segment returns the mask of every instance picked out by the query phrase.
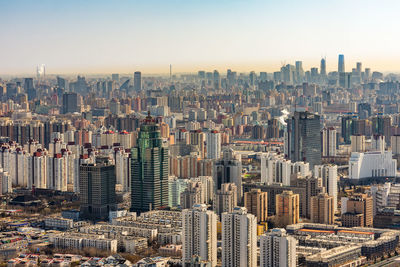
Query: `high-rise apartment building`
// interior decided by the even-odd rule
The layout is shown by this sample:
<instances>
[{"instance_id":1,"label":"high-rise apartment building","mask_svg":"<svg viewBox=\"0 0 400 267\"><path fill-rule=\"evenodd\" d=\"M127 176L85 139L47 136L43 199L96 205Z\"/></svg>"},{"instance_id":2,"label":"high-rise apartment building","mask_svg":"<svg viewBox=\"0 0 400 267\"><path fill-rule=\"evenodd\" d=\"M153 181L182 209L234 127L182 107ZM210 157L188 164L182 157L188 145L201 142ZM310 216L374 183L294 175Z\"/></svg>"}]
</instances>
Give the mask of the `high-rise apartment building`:
<instances>
[{"instance_id":1,"label":"high-rise apartment building","mask_svg":"<svg viewBox=\"0 0 400 267\"><path fill-rule=\"evenodd\" d=\"M292 117L288 119L287 128L285 135L285 153L292 162L302 161L309 162L311 169L312 167L321 163L321 146L320 123L320 116L307 112L298 112L296 111Z\"/></svg>"},{"instance_id":2,"label":"high-rise apartment building","mask_svg":"<svg viewBox=\"0 0 400 267\"><path fill-rule=\"evenodd\" d=\"M282 226L280 227L285 227L288 225L295 224L299 222L299 195L295 193L294 195L292 191L284 191L280 194L276 195L276 213L277 225Z\"/></svg>"},{"instance_id":3,"label":"high-rise apartment building","mask_svg":"<svg viewBox=\"0 0 400 267\"><path fill-rule=\"evenodd\" d=\"M323 128L321 132L321 140L322 156L325 157L332 157L336 156L337 140L337 132L335 128L333 127L329 127L327 128Z\"/></svg>"},{"instance_id":4,"label":"high-rise apartment building","mask_svg":"<svg viewBox=\"0 0 400 267\"><path fill-rule=\"evenodd\" d=\"M203 260L209 261L213 267L217 265L217 215L212 211L207 210L207 206L203 204L201 205L194 205L192 209L186 209L182 211L182 256L183 266L191 266L192 259L195 255L200 257Z\"/></svg>"},{"instance_id":5,"label":"high-rise apartment building","mask_svg":"<svg viewBox=\"0 0 400 267\"><path fill-rule=\"evenodd\" d=\"M268 210L268 203L267 192L262 192L261 189L253 189L249 192L244 193L244 205L249 213L255 215L257 219L257 223L263 223L267 222Z\"/></svg>"},{"instance_id":6,"label":"high-rise apartment building","mask_svg":"<svg viewBox=\"0 0 400 267\"><path fill-rule=\"evenodd\" d=\"M337 165L329 164L325 164L327 165L318 165L314 167L314 176L317 178L321 178L322 180L322 185L325 189L325 191L328 195L333 197L333 201L334 213L337 209L337 205L338 185L338 178Z\"/></svg>"},{"instance_id":7,"label":"high-rise apartment building","mask_svg":"<svg viewBox=\"0 0 400 267\"><path fill-rule=\"evenodd\" d=\"M229 183L234 183L237 188L237 193L238 197L237 198L238 202L241 203L242 197L242 164L240 155L234 153L233 149L226 149L223 154L223 158L215 163L214 168L214 179L215 187L214 185L215 190L220 190L222 184Z\"/></svg>"},{"instance_id":8,"label":"high-rise apartment building","mask_svg":"<svg viewBox=\"0 0 400 267\"><path fill-rule=\"evenodd\" d=\"M351 152L365 152L366 150L366 139L365 135L352 135L350 139L351 141Z\"/></svg>"},{"instance_id":9,"label":"high-rise apartment building","mask_svg":"<svg viewBox=\"0 0 400 267\"><path fill-rule=\"evenodd\" d=\"M296 253L296 246L297 242L295 238L288 235L285 229L276 228L271 230L271 231L260 236L260 267L268 267L272 266L281 267L293 267L297 266Z\"/></svg>"},{"instance_id":10,"label":"high-rise apartment building","mask_svg":"<svg viewBox=\"0 0 400 267\"><path fill-rule=\"evenodd\" d=\"M314 223L329 224L333 224L334 220L334 198L326 193L322 193L317 196L315 196L311 197L311 221Z\"/></svg>"},{"instance_id":11,"label":"high-rise apartment building","mask_svg":"<svg viewBox=\"0 0 400 267\"><path fill-rule=\"evenodd\" d=\"M233 183L226 183L221 185L221 189L217 190L213 202L213 209L216 213L216 214L220 216L223 212L227 212L229 213L233 212L233 210L237 205L237 188L235 184Z\"/></svg>"},{"instance_id":12,"label":"high-rise apartment building","mask_svg":"<svg viewBox=\"0 0 400 267\"><path fill-rule=\"evenodd\" d=\"M80 166L79 177L79 183L81 208L81 217L92 220L101 220L108 219L109 212L117 209L115 189L116 179L115 170L115 166L111 164L108 158L96 158L96 164L83 164Z\"/></svg>"},{"instance_id":13,"label":"high-rise apartment building","mask_svg":"<svg viewBox=\"0 0 400 267\"><path fill-rule=\"evenodd\" d=\"M248 214L246 208L242 207L236 207L232 213L222 213L222 267L233 267L231 266L239 267L257 267L257 224L255 216L251 214Z\"/></svg>"},{"instance_id":14,"label":"high-rise apartment building","mask_svg":"<svg viewBox=\"0 0 400 267\"><path fill-rule=\"evenodd\" d=\"M207 132L206 140L207 144L206 148L207 152L207 158L210 159L219 159L221 156L221 133L217 131L214 130L208 133Z\"/></svg>"},{"instance_id":15,"label":"high-rise apartment building","mask_svg":"<svg viewBox=\"0 0 400 267\"><path fill-rule=\"evenodd\" d=\"M347 198L342 198L341 202L342 206L342 225L345 227L373 227L373 200L372 196L368 196L367 194L357 194Z\"/></svg>"},{"instance_id":16,"label":"high-rise apartment building","mask_svg":"<svg viewBox=\"0 0 400 267\"><path fill-rule=\"evenodd\" d=\"M149 114L141 125L136 147L131 148L131 211L140 213L169 205L168 204L168 148L164 147L159 126L153 118Z\"/></svg>"}]
</instances>

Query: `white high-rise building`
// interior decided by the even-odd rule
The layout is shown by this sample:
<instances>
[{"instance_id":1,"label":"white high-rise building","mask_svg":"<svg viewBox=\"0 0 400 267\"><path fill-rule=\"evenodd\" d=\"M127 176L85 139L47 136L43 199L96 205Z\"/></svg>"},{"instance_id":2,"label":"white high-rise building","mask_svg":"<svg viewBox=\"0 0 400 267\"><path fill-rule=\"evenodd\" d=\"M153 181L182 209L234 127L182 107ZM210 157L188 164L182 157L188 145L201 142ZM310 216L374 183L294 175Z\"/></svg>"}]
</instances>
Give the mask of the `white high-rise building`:
<instances>
[{"instance_id":1,"label":"white high-rise building","mask_svg":"<svg viewBox=\"0 0 400 267\"><path fill-rule=\"evenodd\" d=\"M46 170L47 183L46 188L56 190L63 191L67 191L68 173L69 169L68 168L68 161L67 157L68 157L67 153L63 155L59 153L54 155L54 157L47 157Z\"/></svg>"},{"instance_id":2,"label":"white high-rise building","mask_svg":"<svg viewBox=\"0 0 400 267\"><path fill-rule=\"evenodd\" d=\"M206 146L207 154L207 158L210 159L219 159L221 155L221 133L217 131L214 130L208 133L207 134L206 141L207 145Z\"/></svg>"},{"instance_id":3,"label":"white high-rise building","mask_svg":"<svg viewBox=\"0 0 400 267\"><path fill-rule=\"evenodd\" d=\"M305 177L310 175L309 163L298 161L300 162L292 162L284 158L283 155L274 152L270 153L271 152L261 154L261 182L267 184L282 183L283 185L290 186L291 175L298 173L301 176Z\"/></svg>"},{"instance_id":4,"label":"white high-rise building","mask_svg":"<svg viewBox=\"0 0 400 267\"><path fill-rule=\"evenodd\" d=\"M333 197L333 201L334 213L337 209L337 203L338 187L337 189L338 180L337 165L329 164L325 164L327 165L316 165L314 168L314 174L315 178L321 178L322 180L322 186L325 187L326 192L328 195Z\"/></svg>"},{"instance_id":5,"label":"white high-rise building","mask_svg":"<svg viewBox=\"0 0 400 267\"><path fill-rule=\"evenodd\" d=\"M47 187L47 152L43 151L38 151L33 153L33 155L28 157L28 175L29 173L28 182L28 188L30 189L34 187L37 188L41 188L46 189Z\"/></svg>"},{"instance_id":6,"label":"white high-rise building","mask_svg":"<svg viewBox=\"0 0 400 267\"><path fill-rule=\"evenodd\" d=\"M286 234L286 229L276 228L269 232L260 236L260 267L268 267L272 266L281 267L294 267L297 265L296 254L296 239Z\"/></svg>"},{"instance_id":7,"label":"white high-rise building","mask_svg":"<svg viewBox=\"0 0 400 267\"><path fill-rule=\"evenodd\" d=\"M243 207L235 207L233 213L222 213L222 267L257 267L257 221L255 216L247 213L247 209Z\"/></svg>"},{"instance_id":8,"label":"white high-rise building","mask_svg":"<svg viewBox=\"0 0 400 267\"><path fill-rule=\"evenodd\" d=\"M185 191L190 180L186 179L179 179L175 176L170 176L169 179L168 183L169 185L168 190L169 188L169 195L168 193L169 199L169 207L177 207L181 205L181 193Z\"/></svg>"},{"instance_id":9,"label":"white high-rise building","mask_svg":"<svg viewBox=\"0 0 400 267\"><path fill-rule=\"evenodd\" d=\"M217 215L212 211L208 211L206 204L201 204L199 205L194 205L192 209L186 209L182 211L182 256L183 254L182 260L185 267L187 263L191 263L193 256L197 255L203 260L209 261L213 267L217 265Z\"/></svg>"},{"instance_id":10,"label":"white high-rise building","mask_svg":"<svg viewBox=\"0 0 400 267\"><path fill-rule=\"evenodd\" d=\"M3 194L11 193L12 191L12 183L11 178L7 172L3 171L4 170L0 168L0 195L5 195Z\"/></svg>"},{"instance_id":11,"label":"white high-rise building","mask_svg":"<svg viewBox=\"0 0 400 267\"><path fill-rule=\"evenodd\" d=\"M126 152L125 151L124 147L121 147L114 149L114 156L116 175L116 187L117 189L121 189L122 192L129 192L131 187L130 181L131 173L130 154Z\"/></svg>"},{"instance_id":12,"label":"white high-rise building","mask_svg":"<svg viewBox=\"0 0 400 267\"><path fill-rule=\"evenodd\" d=\"M321 145L322 151L322 156L325 157L331 157L336 156L336 152L337 132L335 128L334 127L330 127L328 128L323 128L321 132L321 136L322 146Z\"/></svg>"}]
</instances>

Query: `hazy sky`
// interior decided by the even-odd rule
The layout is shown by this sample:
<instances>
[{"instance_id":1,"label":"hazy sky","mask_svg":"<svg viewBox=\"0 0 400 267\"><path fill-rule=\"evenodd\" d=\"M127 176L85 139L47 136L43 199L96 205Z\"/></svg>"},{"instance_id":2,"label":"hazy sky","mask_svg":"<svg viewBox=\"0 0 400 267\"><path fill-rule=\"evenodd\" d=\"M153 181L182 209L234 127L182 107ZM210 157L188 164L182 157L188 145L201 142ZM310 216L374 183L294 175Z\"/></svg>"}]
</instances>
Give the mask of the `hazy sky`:
<instances>
[{"instance_id":1,"label":"hazy sky","mask_svg":"<svg viewBox=\"0 0 400 267\"><path fill-rule=\"evenodd\" d=\"M291 0L262 1L248 0L115 0L111 1L93 0L76 1L40 0L0 0L0 74L34 73L36 64L45 64L48 73L105 73L118 72L131 73L137 69L147 73L167 73L171 63L175 72L189 72L201 69L209 70L218 69L223 72L230 68L240 71L273 71L279 69L282 63L292 63L296 60L302 60L305 68L318 65L322 56L326 56L328 70L337 69L337 54L345 54L346 71L350 71L357 61L363 61L363 66L382 71L400 71L400 17L400 0Z\"/></svg>"}]
</instances>

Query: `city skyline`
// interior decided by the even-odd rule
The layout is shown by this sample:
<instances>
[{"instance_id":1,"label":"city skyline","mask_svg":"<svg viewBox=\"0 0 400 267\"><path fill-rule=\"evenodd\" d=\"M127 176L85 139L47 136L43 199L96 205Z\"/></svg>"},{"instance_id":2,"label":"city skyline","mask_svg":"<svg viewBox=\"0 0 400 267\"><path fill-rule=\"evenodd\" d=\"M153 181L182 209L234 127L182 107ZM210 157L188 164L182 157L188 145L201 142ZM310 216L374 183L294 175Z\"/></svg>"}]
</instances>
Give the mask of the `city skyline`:
<instances>
[{"instance_id":1,"label":"city skyline","mask_svg":"<svg viewBox=\"0 0 400 267\"><path fill-rule=\"evenodd\" d=\"M4 41L0 43L0 75L34 74L37 65L45 64L49 74L104 73L118 72L129 73L140 70L144 73L167 74L172 63L174 73L195 72L200 69L210 70L231 68L240 71L266 71L271 72L280 68L282 64L302 60L305 68L319 67L321 57L326 57L327 71L337 70L337 54L344 54L348 72L359 60L366 67L383 72L400 72L396 63L400 58L396 47L397 39L391 30L397 22L395 11L400 5L397 1L385 1L385 5L372 1L336 1L328 4L311 1L292 3L288 1L220 1L216 4L212 1L155 1L137 1L88 1L84 3L73 1L58 3L43 1L36 3L26 1L0 2L0 8L5 12L2 23Z\"/></svg>"}]
</instances>

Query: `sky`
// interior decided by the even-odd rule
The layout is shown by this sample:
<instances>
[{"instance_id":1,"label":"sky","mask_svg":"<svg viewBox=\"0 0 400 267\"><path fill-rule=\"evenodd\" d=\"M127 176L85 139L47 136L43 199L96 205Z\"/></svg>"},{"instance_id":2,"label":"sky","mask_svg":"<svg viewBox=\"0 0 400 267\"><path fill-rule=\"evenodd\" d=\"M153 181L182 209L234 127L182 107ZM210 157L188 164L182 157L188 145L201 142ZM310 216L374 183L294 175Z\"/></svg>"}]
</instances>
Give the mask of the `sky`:
<instances>
[{"instance_id":1,"label":"sky","mask_svg":"<svg viewBox=\"0 0 400 267\"><path fill-rule=\"evenodd\" d=\"M217 69L224 73L229 68L239 71L276 71L284 64L294 64L294 60L301 60L305 69L319 67L320 57L326 57L328 71L337 70L337 54L345 54L346 71L350 71L359 60L365 67L384 72L400 72L400 36L398 32L400 25L400 0L278 0L274 1L266 0L112 0L67 0L0 0L0 74L34 74L37 65L45 64L47 73L57 74L68 73L130 73L139 70L145 73L168 73L170 63L174 73L183 72L211 71Z\"/></svg>"}]
</instances>

